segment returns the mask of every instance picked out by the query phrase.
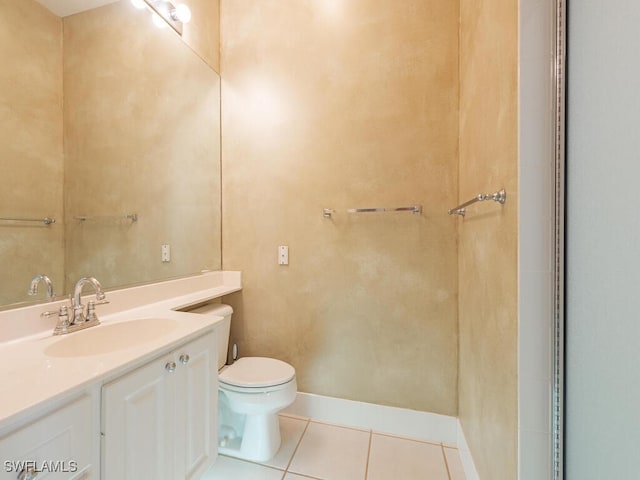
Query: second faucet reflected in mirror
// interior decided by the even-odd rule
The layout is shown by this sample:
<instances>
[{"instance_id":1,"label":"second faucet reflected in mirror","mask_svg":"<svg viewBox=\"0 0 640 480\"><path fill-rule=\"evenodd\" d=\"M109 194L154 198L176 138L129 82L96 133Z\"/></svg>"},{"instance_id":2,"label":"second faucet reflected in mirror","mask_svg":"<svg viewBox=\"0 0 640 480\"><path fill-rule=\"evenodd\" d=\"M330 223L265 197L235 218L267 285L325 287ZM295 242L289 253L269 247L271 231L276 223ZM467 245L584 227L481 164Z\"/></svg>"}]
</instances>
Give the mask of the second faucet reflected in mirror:
<instances>
[{"instance_id":1,"label":"second faucet reflected in mirror","mask_svg":"<svg viewBox=\"0 0 640 480\"><path fill-rule=\"evenodd\" d=\"M48 276L43 274L37 274L32 280L29 288L27 292L29 296L34 296L38 294L38 286L41 281L45 283L47 291L46 294L48 300L52 302L55 298L55 295L52 282Z\"/></svg>"}]
</instances>

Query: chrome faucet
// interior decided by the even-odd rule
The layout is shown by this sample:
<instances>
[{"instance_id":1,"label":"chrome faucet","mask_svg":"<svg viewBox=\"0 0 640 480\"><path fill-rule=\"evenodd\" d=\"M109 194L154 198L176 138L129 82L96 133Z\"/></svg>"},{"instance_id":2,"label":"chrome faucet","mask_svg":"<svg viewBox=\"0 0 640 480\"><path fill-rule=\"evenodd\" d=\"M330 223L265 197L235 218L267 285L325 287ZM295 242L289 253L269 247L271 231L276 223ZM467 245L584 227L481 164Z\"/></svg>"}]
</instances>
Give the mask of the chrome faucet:
<instances>
[{"instance_id":1,"label":"chrome faucet","mask_svg":"<svg viewBox=\"0 0 640 480\"><path fill-rule=\"evenodd\" d=\"M84 307L82 304L81 296L82 290L85 284L90 283L93 287L95 291L97 301L103 301L106 297L102 289L100 282L94 277L83 277L77 281L74 290L74 295L72 301L72 313L71 324L80 324L88 320L97 320L94 309L95 307L95 302L89 302L86 317L84 311Z\"/></svg>"},{"instance_id":2,"label":"chrome faucet","mask_svg":"<svg viewBox=\"0 0 640 480\"><path fill-rule=\"evenodd\" d=\"M37 274L31 281L30 286L27 292L29 296L34 296L38 294L38 287L40 282L42 281L45 283L47 290L46 296L49 301L53 301L55 298L55 296L52 282L48 276L43 274Z\"/></svg>"},{"instance_id":3,"label":"chrome faucet","mask_svg":"<svg viewBox=\"0 0 640 480\"><path fill-rule=\"evenodd\" d=\"M99 281L93 277L83 277L76 283L73 296L71 299L71 312L67 305L61 305L59 311L52 311L44 312L40 315L44 317L54 316L58 316L58 321L52 335L61 335L101 324L95 312L95 306L109 302L105 300L106 296ZM82 302L81 296L83 287L86 283L90 283L94 288L97 302L93 300L88 301L86 316Z\"/></svg>"}]
</instances>

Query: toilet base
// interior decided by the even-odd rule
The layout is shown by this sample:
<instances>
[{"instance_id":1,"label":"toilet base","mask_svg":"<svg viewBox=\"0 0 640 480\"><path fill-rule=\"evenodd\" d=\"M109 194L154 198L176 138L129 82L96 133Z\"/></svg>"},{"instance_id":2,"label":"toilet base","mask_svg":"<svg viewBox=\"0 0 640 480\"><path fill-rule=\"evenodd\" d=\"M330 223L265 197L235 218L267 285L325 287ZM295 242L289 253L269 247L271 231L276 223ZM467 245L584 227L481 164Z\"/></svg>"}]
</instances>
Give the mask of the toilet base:
<instances>
[{"instance_id":1,"label":"toilet base","mask_svg":"<svg viewBox=\"0 0 640 480\"><path fill-rule=\"evenodd\" d=\"M261 462L271 459L277 452L280 447L281 441L279 422L277 414L259 415L255 415L247 414L244 420L244 428L241 437L230 438L226 436L219 437L218 450L220 454L231 456L242 459ZM221 432L225 430L225 426L221 425Z\"/></svg>"}]
</instances>

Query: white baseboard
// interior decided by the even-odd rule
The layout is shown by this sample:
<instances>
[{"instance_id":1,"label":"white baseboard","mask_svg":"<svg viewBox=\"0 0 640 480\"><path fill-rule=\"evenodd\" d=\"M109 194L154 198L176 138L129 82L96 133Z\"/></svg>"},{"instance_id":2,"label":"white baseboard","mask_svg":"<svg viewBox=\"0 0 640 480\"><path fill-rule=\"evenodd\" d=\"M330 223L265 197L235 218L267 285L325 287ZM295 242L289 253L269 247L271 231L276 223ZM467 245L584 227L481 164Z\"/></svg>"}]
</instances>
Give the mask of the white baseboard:
<instances>
[{"instance_id":1,"label":"white baseboard","mask_svg":"<svg viewBox=\"0 0 640 480\"><path fill-rule=\"evenodd\" d=\"M468 445L464 433L462 426L459 420L456 420L457 426L457 446L460 458L465 474L466 480L480 480Z\"/></svg>"},{"instance_id":2,"label":"white baseboard","mask_svg":"<svg viewBox=\"0 0 640 480\"><path fill-rule=\"evenodd\" d=\"M394 407L385 406L318 395L299 392L294 403L280 413L310 418L323 422L337 424L405 437L457 447L458 443L458 422L455 417Z\"/></svg>"}]
</instances>

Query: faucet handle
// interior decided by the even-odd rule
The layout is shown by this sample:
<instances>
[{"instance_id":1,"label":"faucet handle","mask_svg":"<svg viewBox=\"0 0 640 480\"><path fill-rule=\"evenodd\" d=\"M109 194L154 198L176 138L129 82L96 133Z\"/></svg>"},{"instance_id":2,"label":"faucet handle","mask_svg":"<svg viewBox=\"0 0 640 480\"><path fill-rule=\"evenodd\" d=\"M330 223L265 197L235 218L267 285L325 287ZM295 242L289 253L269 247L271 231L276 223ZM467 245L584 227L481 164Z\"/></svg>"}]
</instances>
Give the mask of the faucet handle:
<instances>
[{"instance_id":1,"label":"faucet handle","mask_svg":"<svg viewBox=\"0 0 640 480\"><path fill-rule=\"evenodd\" d=\"M87 311L86 320L87 322L92 321L98 321L98 318L96 314L95 309L96 306L110 303L109 301L105 300L97 302L96 302L92 300L88 302L87 307Z\"/></svg>"},{"instance_id":2,"label":"faucet handle","mask_svg":"<svg viewBox=\"0 0 640 480\"><path fill-rule=\"evenodd\" d=\"M95 312L95 302L93 301L89 301L87 307L86 321L88 322L97 320L97 316Z\"/></svg>"},{"instance_id":3,"label":"faucet handle","mask_svg":"<svg viewBox=\"0 0 640 480\"><path fill-rule=\"evenodd\" d=\"M69 318L68 309L66 305L61 305L58 314L58 322L54 330L54 335L59 335L68 333L68 327L70 326L70 322ZM44 313L50 313L49 311Z\"/></svg>"},{"instance_id":4,"label":"faucet handle","mask_svg":"<svg viewBox=\"0 0 640 480\"><path fill-rule=\"evenodd\" d=\"M63 305L60 306L58 311L46 311L41 313L40 316L43 318L48 318L54 316L67 316L68 318L68 310L67 306L63 304Z\"/></svg>"}]
</instances>

